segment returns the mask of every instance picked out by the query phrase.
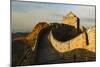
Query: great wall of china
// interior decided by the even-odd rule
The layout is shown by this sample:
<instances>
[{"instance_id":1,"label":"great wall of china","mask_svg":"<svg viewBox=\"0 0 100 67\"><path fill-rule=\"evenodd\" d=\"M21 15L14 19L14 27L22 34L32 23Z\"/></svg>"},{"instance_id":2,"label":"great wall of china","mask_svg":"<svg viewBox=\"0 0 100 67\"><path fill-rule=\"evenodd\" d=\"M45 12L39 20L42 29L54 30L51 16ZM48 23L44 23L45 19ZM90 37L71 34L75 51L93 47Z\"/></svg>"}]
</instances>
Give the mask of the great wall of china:
<instances>
[{"instance_id":1,"label":"great wall of china","mask_svg":"<svg viewBox=\"0 0 100 67\"><path fill-rule=\"evenodd\" d=\"M86 35L85 32L81 33L81 34L74 38L70 40L65 42L61 42L61 41L56 40L55 38L53 37L52 32L50 32L49 37L48 37L52 45L56 50L60 52L66 52L74 49L73 49L82 48L82 49L86 49L95 52L95 37L93 37L93 36L95 36L95 32L94 31L95 31L95 27L91 28L91 29L88 29L92 31L88 31L89 43L87 46ZM89 36L93 35L92 37L89 37ZM94 31L93 30L94 30Z\"/></svg>"},{"instance_id":2,"label":"great wall of china","mask_svg":"<svg viewBox=\"0 0 100 67\"><path fill-rule=\"evenodd\" d=\"M95 39L95 35L96 31L95 26L92 27L88 29L86 29L78 24L80 24L79 18L71 12L66 16L64 18L64 23L58 24L60 23L56 24L49 24L45 22L41 22L34 27L33 31L29 33L26 37L19 37L15 39L15 43L17 41L21 41L25 44L27 44L31 48L34 55L35 55L33 59L35 59L33 63L28 63L30 64L34 64L51 63L58 63L67 62L88 61L94 61L95 59L96 48ZM63 41L59 41L64 37L65 40ZM58 34L56 35L58 36L54 36L54 33ZM23 65L27 64L27 62L23 64L21 65ZM24 59L23 57L23 60L21 62L23 63ZM28 60L27 58L26 62ZM63 29L58 29L61 28ZM31 55L26 55L29 56ZM37 57L37 60L35 60L36 59ZM22 64L17 64L20 65ZM68 26L69 24L69 28ZM74 26L74 30L73 28ZM63 27L65 28L62 28ZM61 31L62 30L64 31ZM56 31L58 32L55 32ZM62 34L64 35L61 35ZM66 35L68 36L65 36Z\"/></svg>"}]
</instances>

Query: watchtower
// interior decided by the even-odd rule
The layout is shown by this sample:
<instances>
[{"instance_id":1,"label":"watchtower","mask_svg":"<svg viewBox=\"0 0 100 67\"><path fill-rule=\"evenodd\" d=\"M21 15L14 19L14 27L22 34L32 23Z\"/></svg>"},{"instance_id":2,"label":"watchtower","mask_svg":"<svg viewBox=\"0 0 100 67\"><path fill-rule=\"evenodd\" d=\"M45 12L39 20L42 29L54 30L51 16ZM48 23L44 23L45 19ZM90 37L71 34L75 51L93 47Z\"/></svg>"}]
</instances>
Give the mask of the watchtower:
<instances>
[{"instance_id":1,"label":"watchtower","mask_svg":"<svg viewBox=\"0 0 100 67\"><path fill-rule=\"evenodd\" d=\"M79 31L80 21L79 19L74 13L70 12L65 16L64 15L63 19L64 24L70 25L75 27L77 29L77 33Z\"/></svg>"}]
</instances>

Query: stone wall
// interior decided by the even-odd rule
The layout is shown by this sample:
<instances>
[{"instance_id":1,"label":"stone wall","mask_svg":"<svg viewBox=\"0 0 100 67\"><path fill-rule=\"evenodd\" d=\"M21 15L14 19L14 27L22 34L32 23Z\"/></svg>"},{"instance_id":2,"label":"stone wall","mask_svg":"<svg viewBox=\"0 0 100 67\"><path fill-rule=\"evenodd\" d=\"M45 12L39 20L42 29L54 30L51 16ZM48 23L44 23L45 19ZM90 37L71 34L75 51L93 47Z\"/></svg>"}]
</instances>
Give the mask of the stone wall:
<instances>
[{"instance_id":1,"label":"stone wall","mask_svg":"<svg viewBox=\"0 0 100 67\"><path fill-rule=\"evenodd\" d=\"M63 42L56 40L53 36L51 31L49 35L48 38L52 45L56 50L60 52L64 52L68 51L79 48L86 49L87 49L91 51L95 52L95 48L96 50L95 45L95 27L90 28L88 31L84 31L80 34L74 38L69 40L70 41ZM89 42L89 44L86 43ZM87 40L87 38L88 38L88 39Z\"/></svg>"},{"instance_id":2,"label":"stone wall","mask_svg":"<svg viewBox=\"0 0 100 67\"><path fill-rule=\"evenodd\" d=\"M42 29L46 28L47 26L48 28L48 24L45 22L41 22L37 24L34 28L32 32L27 35L26 40L27 40L26 43L27 43L31 46L33 51L34 51L36 44L36 40L37 42L38 35Z\"/></svg>"},{"instance_id":3,"label":"stone wall","mask_svg":"<svg viewBox=\"0 0 100 67\"><path fill-rule=\"evenodd\" d=\"M68 51L79 48L85 48L86 46L86 37L84 32L76 37L68 41L64 42L59 41L54 38L51 32L50 33L49 37L48 37L52 45L56 50L60 52L64 52Z\"/></svg>"},{"instance_id":4,"label":"stone wall","mask_svg":"<svg viewBox=\"0 0 100 67\"><path fill-rule=\"evenodd\" d=\"M78 36L70 40L70 50L77 49L77 48L81 48L85 49L86 47L86 36L84 31L83 33L82 33Z\"/></svg>"},{"instance_id":5,"label":"stone wall","mask_svg":"<svg viewBox=\"0 0 100 67\"><path fill-rule=\"evenodd\" d=\"M12 64L13 66L18 65L18 66L23 65L29 65L36 64L36 61L37 51L38 50L37 47L36 43L37 45L38 36L41 30L46 27L48 26L48 24L44 22L40 22L42 23L37 24L31 33L30 33L25 37L16 37L12 43L12 46L13 50L12 48L13 53L12 58ZM28 46L28 48L24 48L27 47Z\"/></svg>"},{"instance_id":6,"label":"stone wall","mask_svg":"<svg viewBox=\"0 0 100 67\"><path fill-rule=\"evenodd\" d=\"M94 27L92 27L89 29L87 31L89 43L87 46L87 49L91 51L96 52L96 39L95 41L96 37L94 36L96 36L95 32L96 33L95 25Z\"/></svg>"},{"instance_id":7,"label":"stone wall","mask_svg":"<svg viewBox=\"0 0 100 67\"><path fill-rule=\"evenodd\" d=\"M81 62L90 61L95 61L96 60L95 51L96 47L95 49L95 27L93 28L88 29L91 31L86 31L84 30L81 34L74 38L68 41L64 42L59 41L54 38L52 34L52 33L51 31L48 37L48 38L51 43L52 47L53 48L57 51L58 51L60 55L61 55L63 60L65 61L63 62L79 62L83 61ZM89 44L86 43L89 41ZM88 36L88 40L87 38Z\"/></svg>"},{"instance_id":8,"label":"stone wall","mask_svg":"<svg viewBox=\"0 0 100 67\"><path fill-rule=\"evenodd\" d=\"M87 38L86 33L86 32L81 33L81 34L74 38L68 41L64 42L59 41L54 38L52 34L52 32L50 32L49 37L48 35L49 40L54 48L58 51L60 52L64 52L68 51L79 48L86 49L90 50L91 51L95 52L95 27L94 27L90 29L89 29L87 33L88 35L88 40L87 42L86 36ZM89 41L89 45L86 43ZM90 30L90 31L89 32L89 30Z\"/></svg>"},{"instance_id":9,"label":"stone wall","mask_svg":"<svg viewBox=\"0 0 100 67\"><path fill-rule=\"evenodd\" d=\"M36 26L34 30L30 33L29 34L26 38L26 40L22 42L23 45L24 44L28 45L31 49L32 48L32 50L30 49L27 53L28 54L24 54L21 56L25 55L22 61L19 65L37 64L42 64L53 63L57 63L72 62L88 61L94 61L95 59L95 27L93 27L86 31L82 26L81 28L82 32L76 36L75 37L63 42L61 41L59 41L55 38L54 37L51 30L51 26L50 29L48 24L45 25L44 23L43 26L40 24L37 26ZM15 43L12 45L16 45L15 44L19 46L20 46L20 45L22 43L19 42ZM20 43L20 44L18 44L16 43ZM86 43L89 42L88 44ZM23 51L24 52L27 50ZM22 38L18 38L20 39ZM23 37L22 39L23 41ZM16 40L14 41L16 42ZM36 46L36 50L35 48ZM74 33L73 34L74 36ZM32 59L34 60L31 60Z\"/></svg>"}]
</instances>

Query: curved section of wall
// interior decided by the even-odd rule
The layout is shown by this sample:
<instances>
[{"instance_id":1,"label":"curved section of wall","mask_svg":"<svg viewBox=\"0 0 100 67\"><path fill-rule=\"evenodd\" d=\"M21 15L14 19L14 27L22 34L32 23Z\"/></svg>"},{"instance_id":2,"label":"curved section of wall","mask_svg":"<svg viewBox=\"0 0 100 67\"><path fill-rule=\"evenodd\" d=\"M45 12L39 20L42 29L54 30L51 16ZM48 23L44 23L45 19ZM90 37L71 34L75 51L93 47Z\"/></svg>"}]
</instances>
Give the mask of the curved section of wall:
<instances>
[{"instance_id":1,"label":"curved section of wall","mask_svg":"<svg viewBox=\"0 0 100 67\"><path fill-rule=\"evenodd\" d=\"M69 40L75 37L79 34L81 33L81 29L80 32L77 32L77 29L73 26L65 24L56 24L58 23L54 24L53 22L52 26L53 24L51 31L52 29L52 33L53 37L59 41L60 41L64 42ZM59 35L60 35L60 36L59 37Z\"/></svg>"},{"instance_id":2,"label":"curved section of wall","mask_svg":"<svg viewBox=\"0 0 100 67\"><path fill-rule=\"evenodd\" d=\"M86 36L85 32L82 33L76 37L68 41L64 42L59 41L54 38L52 34L52 32L51 30L49 35L48 38L51 43L53 47L54 48L59 52L63 53L68 51L80 48L85 49L86 49L90 50L91 51L89 48L88 49L86 44L87 40L86 42Z\"/></svg>"},{"instance_id":3,"label":"curved section of wall","mask_svg":"<svg viewBox=\"0 0 100 67\"><path fill-rule=\"evenodd\" d=\"M35 50L36 45L39 32L43 29L49 26L46 22L41 22L37 24L34 28L32 32L28 34L27 38L26 36L27 43L31 46L33 51Z\"/></svg>"},{"instance_id":4,"label":"curved section of wall","mask_svg":"<svg viewBox=\"0 0 100 67\"><path fill-rule=\"evenodd\" d=\"M69 42L70 41L65 42L61 42L57 40L53 37L51 30L50 33L48 37L48 38L52 45L57 51L62 52L68 51L70 47Z\"/></svg>"}]
</instances>

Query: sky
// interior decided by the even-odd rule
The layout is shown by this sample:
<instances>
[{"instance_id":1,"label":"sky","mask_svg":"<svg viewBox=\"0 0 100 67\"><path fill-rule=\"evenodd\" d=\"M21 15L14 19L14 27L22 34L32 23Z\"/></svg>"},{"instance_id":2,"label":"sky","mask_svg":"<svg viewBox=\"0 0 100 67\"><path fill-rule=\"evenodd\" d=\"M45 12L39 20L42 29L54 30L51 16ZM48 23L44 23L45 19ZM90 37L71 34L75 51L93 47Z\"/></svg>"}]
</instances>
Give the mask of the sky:
<instances>
[{"instance_id":1,"label":"sky","mask_svg":"<svg viewBox=\"0 0 100 67\"><path fill-rule=\"evenodd\" d=\"M65 16L71 11L78 17L80 18L80 23L82 26L89 27L95 25L95 6L78 5L67 4L47 3L36 2L32 2L16 1L12 1L11 4L11 29L13 33L18 32L31 32L35 25L40 22L54 23L55 22L59 23L63 23L63 17Z\"/></svg>"}]
</instances>

